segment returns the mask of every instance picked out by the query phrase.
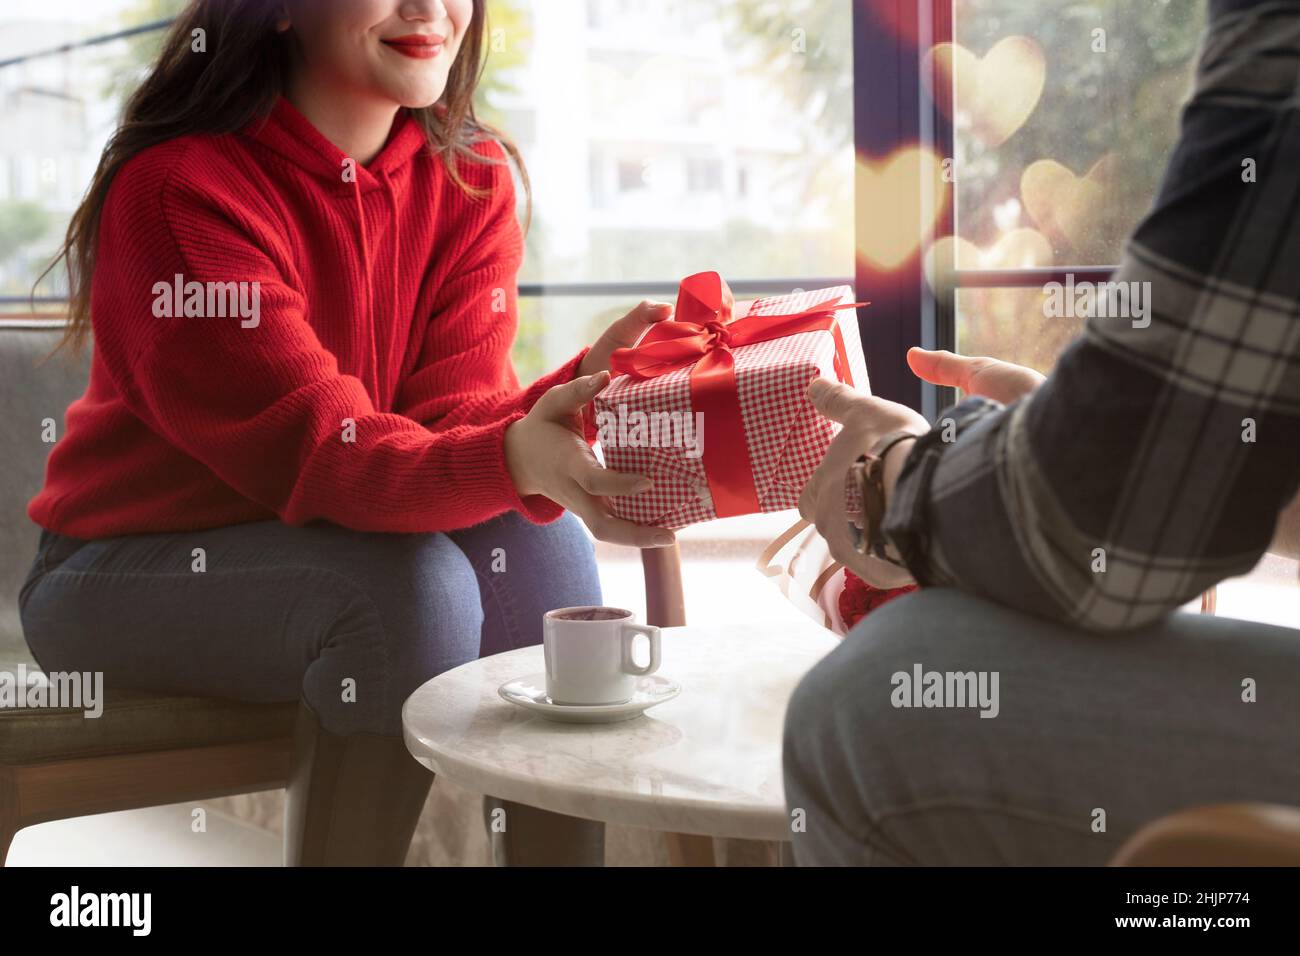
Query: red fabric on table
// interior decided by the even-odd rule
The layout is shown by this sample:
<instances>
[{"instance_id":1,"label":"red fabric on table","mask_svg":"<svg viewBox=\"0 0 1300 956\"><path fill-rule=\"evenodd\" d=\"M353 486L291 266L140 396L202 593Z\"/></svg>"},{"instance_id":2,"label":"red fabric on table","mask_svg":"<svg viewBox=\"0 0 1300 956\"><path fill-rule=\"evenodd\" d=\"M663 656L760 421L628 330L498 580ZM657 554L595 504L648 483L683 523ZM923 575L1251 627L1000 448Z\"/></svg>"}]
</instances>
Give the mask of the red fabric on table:
<instances>
[{"instance_id":1,"label":"red fabric on table","mask_svg":"<svg viewBox=\"0 0 1300 956\"><path fill-rule=\"evenodd\" d=\"M917 585L912 585L891 589L880 589L869 585L849 570L845 568L845 581L843 589L838 597L838 609L846 630L850 629L870 612L898 597L917 590Z\"/></svg>"}]
</instances>

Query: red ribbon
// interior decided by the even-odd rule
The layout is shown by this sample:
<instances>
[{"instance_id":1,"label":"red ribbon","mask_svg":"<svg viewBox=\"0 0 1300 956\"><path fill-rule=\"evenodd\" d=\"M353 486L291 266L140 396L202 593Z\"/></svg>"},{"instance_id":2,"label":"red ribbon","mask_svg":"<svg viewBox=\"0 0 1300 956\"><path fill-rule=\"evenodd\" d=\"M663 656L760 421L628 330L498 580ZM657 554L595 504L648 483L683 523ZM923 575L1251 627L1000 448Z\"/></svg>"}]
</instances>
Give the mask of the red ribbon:
<instances>
[{"instance_id":1,"label":"red ribbon","mask_svg":"<svg viewBox=\"0 0 1300 956\"><path fill-rule=\"evenodd\" d=\"M732 349L810 331L831 331L835 342L835 369L840 381L854 385L845 344L834 314L838 310L868 305L864 303L842 304L831 298L797 313L745 317L733 320L734 296L718 272L704 272L682 280L674 318L654 324L636 346L613 351L610 361L611 372L644 381L691 365L690 390L692 408L706 415L713 438L703 443L702 460L717 517L755 513L760 510L740 405Z\"/></svg>"}]
</instances>

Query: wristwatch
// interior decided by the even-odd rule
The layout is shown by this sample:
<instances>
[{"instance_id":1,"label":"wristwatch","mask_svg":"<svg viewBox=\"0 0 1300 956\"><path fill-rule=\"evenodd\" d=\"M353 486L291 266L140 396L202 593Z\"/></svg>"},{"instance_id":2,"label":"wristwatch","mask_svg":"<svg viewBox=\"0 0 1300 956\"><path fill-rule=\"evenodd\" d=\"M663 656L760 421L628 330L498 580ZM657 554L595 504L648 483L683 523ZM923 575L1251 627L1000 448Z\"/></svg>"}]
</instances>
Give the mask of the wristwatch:
<instances>
[{"instance_id":1,"label":"wristwatch","mask_svg":"<svg viewBox=\"0 0 1300 956\"><path fill-rule=\"evenodd\" d=\"M882 530L885 510L885 495L883 485L885 457L892 448L903 441L918 439L918 434L901 430L886 434L875 443L870 451L859 457L849 470L846 487L846 499L849 511L849 528L856 550L861 554L874 556L900 567L906 567L901 561L890 556Z\"/></svg>"}]
</instances>

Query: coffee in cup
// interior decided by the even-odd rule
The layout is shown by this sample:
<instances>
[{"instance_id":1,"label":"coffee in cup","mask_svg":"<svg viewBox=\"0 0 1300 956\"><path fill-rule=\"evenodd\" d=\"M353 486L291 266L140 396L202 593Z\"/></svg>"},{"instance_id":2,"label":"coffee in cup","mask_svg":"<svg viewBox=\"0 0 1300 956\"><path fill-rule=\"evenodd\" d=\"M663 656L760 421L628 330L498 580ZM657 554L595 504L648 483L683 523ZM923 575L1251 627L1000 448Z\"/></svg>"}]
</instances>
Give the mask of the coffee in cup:
<instances>
[{"instance_id":1,"label":"coffee in cup","mask_svg":"<svg viewBox=\"0 0 1300 956\"><path fill-rule=\"evenodd\" d=\"M636 623L633 613L625 609L599 606L558 608L544 614L544 647L547 693L553 703L565 705L592 705L626 703L635 692L637 678L655 672L660 664L660 631L658 627ZM637 635L646 635L649 647L649 662L644 666L637 664L632 653Z\"/></svg>"}]
</instances>

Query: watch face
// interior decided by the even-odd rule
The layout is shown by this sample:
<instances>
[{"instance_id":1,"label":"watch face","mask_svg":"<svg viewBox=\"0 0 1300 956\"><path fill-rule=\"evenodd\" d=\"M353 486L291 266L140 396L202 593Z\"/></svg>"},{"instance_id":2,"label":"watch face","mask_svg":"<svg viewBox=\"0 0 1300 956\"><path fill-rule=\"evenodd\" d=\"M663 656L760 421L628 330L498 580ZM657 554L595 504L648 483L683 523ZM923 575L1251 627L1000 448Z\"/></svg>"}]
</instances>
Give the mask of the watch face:
<instances>
[{"instance_id":1,"label":"watch face","mask_svg":"<svg viewBox=\"0 0 1300 956\"><path fill-rule=\"evenodd\" d=\"M845 486L845 500L848 528L853 547L860 553L865 554L868 544L866 536L865 483L867 479L867 461L860 459L847 470Z\"/></svg>"}]
</instances>

